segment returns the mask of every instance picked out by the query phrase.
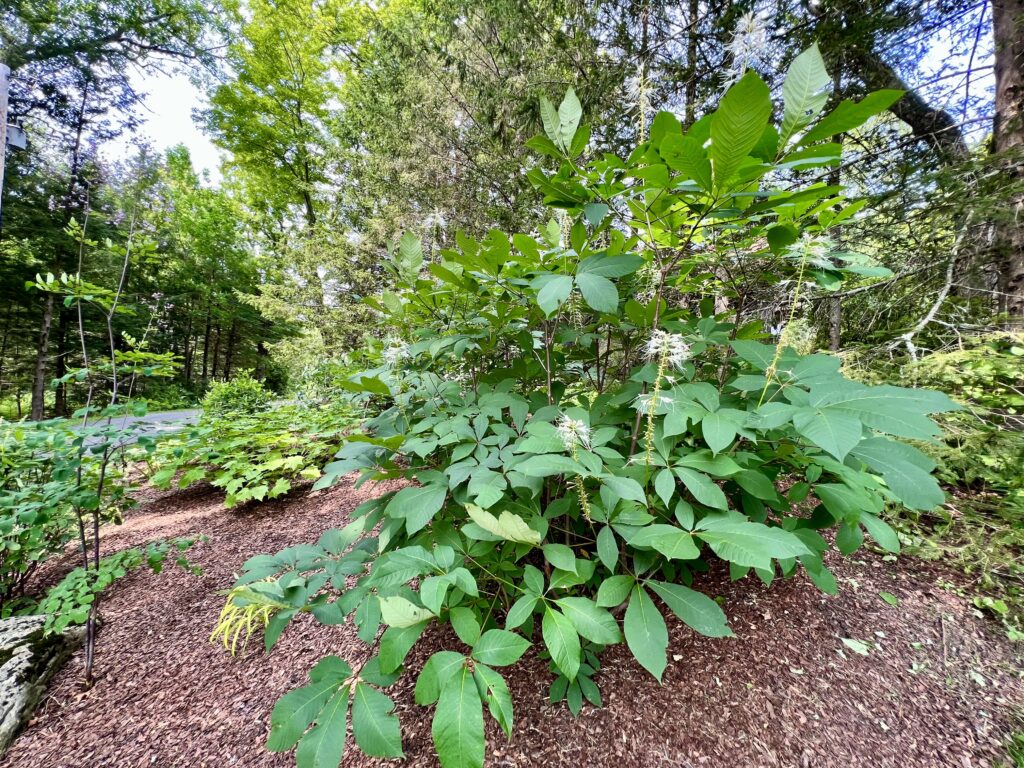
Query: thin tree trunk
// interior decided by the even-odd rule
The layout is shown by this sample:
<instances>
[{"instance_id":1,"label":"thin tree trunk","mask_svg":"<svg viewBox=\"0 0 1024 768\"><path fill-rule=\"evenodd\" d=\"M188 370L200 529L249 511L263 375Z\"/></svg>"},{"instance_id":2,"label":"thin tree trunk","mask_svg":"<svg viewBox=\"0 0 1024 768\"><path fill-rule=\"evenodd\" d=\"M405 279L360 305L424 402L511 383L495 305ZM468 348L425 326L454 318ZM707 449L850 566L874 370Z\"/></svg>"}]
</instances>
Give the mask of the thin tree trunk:
<instances>
[{"instance_id":1,"label":"thin tree trunk","mask_svg":"<svg viewBox=\"0 0 1024 768\"><path fill-rule=\"evenodd\" d=\"M221 327L219 322L216 327L216 335L212 357L213 361L211 377L216 380L218 367L221 342Z\"/></svg>"},{"instance_id":2,"label":"thin tree trunk","mask_svg":"<svg viewBox=\"0 0 1024 768\"><path fill-rule=\"evenodd\" d=\"M54 294L48 292L45 298L38 342L34 375L32 386L32 396L30 410L30 419L35 420L42 420L44 416L44 403L49 339L53 316L54 302Z\"/></svg>"},{"instance_id":3,"label":"thin tree trunk","mask_svg":"<svg viewBox=\"0 0 1024 768\"><path fill-rule=\"evenodd\" d=\"M695 123L696 115L697 87L698 22L699 6L699 0L689 0L689 8L688 19L689 27L687 35L687 81L685 87L685 120L687 129Z\"/></svg>"},{"instance_id":4,"label":"thin tree trunk","mask_svg":"<svg viewBox=\"0 0 1024 768\"><path fill-rule=\"evenodd\" d=\"M227 381L231 376L233 359L237 332L237 319L233 318L231 324L228 339L225 362L224 377Z\"/></svg>"},{"instance_id":5,"label":"thin tree trunk","mask_svg":"<svg viewBox=\"0 0 1024 768\"><path fill-rule=\"evenodd\" d=\"M202 382L204 389L208 382L209 345L211 326L211 306L208 302L206 317L204 334L203 351Z\"/></svg>"},{"instance_id":6,"label":"thin tree trunk","mask_svg":"<svg viewBox=\"0 0 1024 768\"><path fill-rule=\"evenodd\" d=\"M56 340L55 372L55 378L60 379L67 373L67 356L69 352L67 347L70 313L63 308L59 311L58 320L58 328ZM67 395L67 386L63 382L55 389L55 416L64 417L68 416Z\"/></svg>"},{"instance_id":7,"label":"thin tree trunk","mask_svg":"<svg viewBox=\"0 0 1024 768\"><path fill-rule=\"evenodd\" d=\"M1024 192L1020 191L1024 160L1024 0L993 0L993 23L995 46L996 107L993 128L993 147L1007 176L1007 186L1013 185L1018 190L1008 202L1007 211L995 221L994 246L999 272L999 308L1008 315L1011 326L1024 327Z\"/></svg>"}]
</instances>

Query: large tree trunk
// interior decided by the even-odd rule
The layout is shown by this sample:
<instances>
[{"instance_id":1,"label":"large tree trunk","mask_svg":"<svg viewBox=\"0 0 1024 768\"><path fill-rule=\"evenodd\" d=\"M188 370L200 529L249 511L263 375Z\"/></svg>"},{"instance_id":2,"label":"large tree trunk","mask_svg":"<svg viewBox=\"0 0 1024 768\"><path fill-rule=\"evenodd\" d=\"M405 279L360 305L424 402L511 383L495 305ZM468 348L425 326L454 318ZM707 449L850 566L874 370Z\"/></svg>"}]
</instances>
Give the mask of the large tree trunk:
<instances>
[{"instance_id":1,"label":"large tree trunk","mask_svg":"<svg viewBox=\"0 0 1024 768\"><path fill-rule=\"evenodd\" d=\"M46 385L46 373L49 350L49 339L53 316L54 304L54 293L47 292L45 299L37 349L34 375L32 387L32 395L30 411L30 419L35 420L42 420L44 416L44 401Z\"/></svg>"},{"instance_id":2,"label":"large tree trunk","mask_svg":"<svg viewBox=\"0 0 1024 768\"><path fill-rule=\"evenodd\" d=\"M993 129L993 145L1001 166L1007 174L1007 186L1016 190L1007 205L1007 209L996 223L994 243L999 273L1000 309L1008 314L1011 325L1024 328L1024 190L1024 168L1024 34L1024 0L993 0L993 17L995 49L996 108Z\"/></svg>"}]
</instances>

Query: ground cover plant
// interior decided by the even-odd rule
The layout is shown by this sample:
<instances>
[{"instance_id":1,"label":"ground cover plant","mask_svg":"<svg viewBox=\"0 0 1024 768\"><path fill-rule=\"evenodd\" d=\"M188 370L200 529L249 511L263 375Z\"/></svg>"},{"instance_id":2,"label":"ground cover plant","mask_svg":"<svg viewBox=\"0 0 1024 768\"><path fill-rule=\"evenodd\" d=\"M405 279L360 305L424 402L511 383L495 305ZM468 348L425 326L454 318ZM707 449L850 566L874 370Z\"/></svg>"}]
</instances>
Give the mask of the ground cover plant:
<instances>
[{"instance_id":1,"label":"ground cover plant","mask_svg":"<svg viewBox=\"0 0 1024 768\"><path fill-rule=\"evenodd\" d=\"M711 264L770 263L770 279L791 285L790 321L808 281L836 290L846 275L883 276L868 258L833 245L827 233L862 207L826 181L807 181L804 172L834 167L843 149L832 137L854 129L898 99L900 92L880 91L822 114L831 80L815 47L798 56L787 74L778 121L766 85L751 71L737 78L714 111L683 131L673 114L660 113L628 157L585 155L590 135L571 89L558 107L540 102L545 134L529 142L553 170L533 166L526 175L556 214L536 235L492 231L480 241L464 235L429 264L416 237L404 235L391 262L395 288L368 300L389 327L404 331L384 345L380 366L350 378L352 397L377 412L326 467L320 488L355 470L365 481L404 478L411 484L360 506L347 527L326 532L318 542L252 558L231 592L216 633L229 645L264 624L268 649L297 613L310 613L327 625L352 620L369 649L363 660L326 657L310 671L310 683L284 696L273 709L268 749L295 750L299 766L335 766L343 759L348 721L357 748L376 758L402 756L401 728L385 688L402 675L404 658L428 625L449 624L459 642L431 656L416 679L416 703L435 708L431 735L444 768L484 764L484 706L507 735L515 727L510 694L501 671L529 651L550 659L554 673L552 699L600 701L596 673L602 648L624 641L639 665L660 681L668 663L666 609L703 636L733 635L721 606L700 591L701 574L716 560L726 561L733 578L805 575L827 593L838 587L822 556L832 544L845 555L862 547L866 534L885 550L898 551L898 536L882 517L888 504L926 510L944 501L929 458L904 440L929 440L940 432L928 415L957 409L944 393L886 385L868 386L843 377L838 358L770 344L759 320L743 318L743 297L730 292Z\"/></svg>"},{"instance_id":2,"label":"ground cover plant","mask_svg":"<svg viewBox=\"0 0 1024 768\"><path fill-rule=\"evenodd\" d=\"M151 471L149 482L157 488L185 488L200 482L209 482L225 492L225 506L232 507L245 502L277 498L289 492L296 484L316 480L346 432L356 421L355 411L344 403L336 406L285 406L256 413L233 411L205 416L201 422L161 441L155 453L146 458Z\"/></svg>"}]
</instances>

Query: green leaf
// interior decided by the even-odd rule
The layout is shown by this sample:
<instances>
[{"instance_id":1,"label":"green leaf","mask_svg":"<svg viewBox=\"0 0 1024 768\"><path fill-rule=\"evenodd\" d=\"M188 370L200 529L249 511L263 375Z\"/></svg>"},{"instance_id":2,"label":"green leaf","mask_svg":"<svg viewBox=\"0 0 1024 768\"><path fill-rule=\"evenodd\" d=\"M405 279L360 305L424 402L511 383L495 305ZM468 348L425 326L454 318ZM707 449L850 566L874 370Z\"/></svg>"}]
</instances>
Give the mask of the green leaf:
<instances>
[{"instance_id":1,"label":"green leaf","mask_svg":"<svg viewBox=\"0 0 1024 768\"><path fill-rule=\"evenodd\" d=\"M571 548L563 544L553 543L547 543L542 547L546 560L552 565L557 568L574 573L577 573L575 556Z\"/></svg>"},{"instance_id":2,"label":"green leaf","mask_svg":"<svg viewBox=\"0 0 1024 768\"><path fill-rule=\"evenodd\" d=\"M783 86L784 112L782 121L779 146L784 148L792 136L815 120L826 104L832 87L832 81L827 72L817 42L796 57L789 67Z\"/></svg>"},{"instance_id":3,"label":"green leaf","mask_svg":"<svg viewBox=\"0 0 1024 768\"><path fill-rule=\"evenodd\" d=\"M297 768L338 768L343 755L346 736L346 724L350 693L347 686L336 692L318 715L316 724L300 741L295 755Z\"/></svg>"},{"instance_id":4,"label":"green leaf","mask_svg":"<svg viewBox=\"0 0 1024 768\"><path fill-rule=\"evenodd\" d=\"M460 606L452 609L449 614L449 620L459 639L467 645L474 646L479 640L481 636L481 628L477 616L471 608L464 606Z\"/></svg>"},{"instance_id":5,"label":"green leaf","mask_svg":"<svg viewBox=\"0 0 1024 768\"><path fill-rule=\"evenodd\" d=\"M535 595L531 594L526 594L519 598L510 608L506 617L506 629L513 629L522 626L529 619L536 607L539 598Z\"/></svg>"},{"instance_id":6,"label":"green leaf","mask_svg":"<svg viewBox=\"0 0 1024 768\"><path fill-rule=\"evenodd\" d=\"M440 484L429 484L419 487L408 487L401 490L393 497L386 507L385 512L389 517L398 518L405 518L408 535L413 535L427 525L443 506L447 493L447 488Z\"/></svg>"},{"instance_id":7,"label":"green leaf","mask_svg":"<svg viewBox=\"0 0 1024 768\"><path fill-rule=\"evenodd\" d=\"M399 596L379 597L382 621L393 627L406 628L424 622L434 617L434 614L425 608L417 606L406 598Z\"/></svg>"},{"instance_id":8,"label":"green leaf","mask_svg":"<svg viewBox=\"0 0 1024 768\"><path fill-rule=\"evenodd\" d=\"M675 492L675 480L670 469L662 469L655 477L655 483L654 481L655 490L661 500L668 507Z\"/></svg>"},{"instance_id":9,"label":"green leaf","mask_svg":"<svg viewBox=\"0 0 1024 768\"><path fill-rule=\"evenodd\" d=\"M604 526L597 535L597 548L598 556L604 566L610 571L614 572L618 563L619 555L619 548L613 531L610 526Z\"/></svg>"},{"instance_id":10,"label":"green leaf","mask_svg":"<svg viewBox=\"0 0 1024 768\"><path fill-rule=\"evenodd\" d=\"M582 597L567 597L555 601L572 623L579 635L592 642L602 645L608 645L621 642L622 637L614 617L605 609L597 606L593 601Z\"/></svg>"},{"instance_id":11,"label":"green leaf","mask_svg":"<svg viewBox=\"0 0 1024 768\"><path fill-rule=\"evenodd\" d=\"M357 745L364 754L376 757L396 758L404 756L401 743L401 731L398 717L393 714L394 706L393 700L366 683L361 682L356 685L352 698L352 725L353 735Z\"/></svg>"},{"instance_id":12,"label":"green leaf","mask_svg":"<svg viewBox=\"0 0 1024 768\"><path fill-rule=\"evenodd\" d=\"M432 734L436 752L443 768L482 768L485 754L482 704L476 683L468 669L464 667L449 678L442 688L432 723Z\"/></svg>"},{"instance_id":13,"label":"green leaf","mask_svg":"<svg viewBox=\"0 0 1024 768\"><path fill-rule=\"evenodd\" d=\"M842 102L804 135L800 140L798 145L807 145L859 127L871 117L889 108L903 96L904 91L887 89L873 92L858 102L848 99Z\"/></svg>"},{"instance_id":14,"label":"green leaf","mask_svg":"<svg viewBox=\"0 0 1024 768\"><path fill-rule=\"evenodd\" d=\"M544 130L548 138L557 146L561 146L560 133L560 121L558 112L551 101L547 97L542 95L540 98L540 106L541 114Z\"/></svg>"},{"instance_id":15,"label":"green leaf","mask_svg":"<svg viewBox=\"0 0 1024 768\"><path fill-rule=\"evenodd\" d=\"M699 503L712 508L724 510L728 509L728 502L722 490L705 475L694 470L684 467L675 467L674 471L676 475Z\"/></svg>"},{"instance_id":16,"label":"green leaf","mask_svg":"<svg viewBox=\"0 0 1024 768\"><path fill-rule=\"evenodd\" d=\"M463 655L452 651L440 651L435 653L428 659L420 673L415 687L414 696L415 702L422 706L430 705L437 701L442 689L447 682L458 670L460 665L464 665L466 660Z\"/></svg>"},{"instance_id":17,"label":"green leaf","mask_svg":"<svg viewBox=\"0 0 1024 768\"><path fill-rule=\"evenodd\" d=\"M286 751L294 746L344 680L351 674L351 668L342 660L334 655L321 660L310 673L313 683L285 694L275 705L271 714L271 727L267 742L267 749L272 752Z\"/></svg>"},{"instance_id":18,"label":"green leaf","mask_svg":"<svg viewBox=\"0 0 1024 768\"><path fill-rule=\"evenodd\" d=\"M660 682L667 663L666 649L668 644L668 634L665 622L652 600L643 588L637 584L631 592L624 619L624 631L627 644L637 661Z\"/></svg>"},{"instance_id":19,"label":"green leaf","mask_svg":"<svg viewBox=\"0 0 1024 768\"><path fill-rule=\"evenodd\" d=\"M477 664L474 670L474 676L479 688L483 690L485 699L492 717L497 721L507 737L511 737L511 733L513 722L513 710L511 696L507 684L501 675L496 671L483 664Z\"/></svg>"},{"instance_id":20,"label":"green leaf","mask_svg":"<svg viewBox=\"0 0 1024 768\"><path fill-rule=\"evenodd\" d=\"M575 679L579 669L581 657L581 647L578 635L570 619L560 612L550 607L546 607L542 622L542 635L546 646L557 668L570 680Z\"/></svg>"},{"instance_id":21,"label":"green leaf","mask_svg":"<svg viewBox=\"0 0 1024 768\"><path fill-rule=\"evenodd\" d=\"M820 409L808 408L797 411L793 417L793 423L798 433L833 456L839 461L843 461L848 453L860 442L863 435L863 427L859 418L854 414L838 409L825 407Z\"/></svg>"},{"instance_id":22,"label":"green leaf","mask_svg":"<svg viewBox=\"0 0 1024 768\"><path fill-rule=\"evenodd\" d=\"M582 116L582 107L574 90L571 86L567 91L558 110L559 125L558 134L559 141L564 148L568 149L571 145Z\"/></svg>"},{"instance_id":23,"label":"green leaf","mask_svg":"<svg viewBox=\"0 0 1024 768\"><path fill-rule=\"evenodd\" d=\"M467 504L466 509L471 519L478 525L486 531L507 540L539 546L541 542L541 537L539 533L530 528L522 518L508 511L502 511L498 517L475 505Z\"/></svg>"},{"instance_id":24,"label":"green leaf","mask_svg":"<svg viewBox=\"0 0 1024 768\"><path fill-rule=\"evenodd\" d=\"M945 502L945 494L931 473L935 466L933 461L916 448L881 437L877 437L862 441L851 453L866 463L872 470L881 474L887 486L903 505L911 509L929 510Z\"/></svg>"},{"instance_id":25,"label":"green leaf","mask_svg":"<svg viewBox=\"0 0 1024 768\"><path fill-rule=\"evenodd\" d=\"M713 453L717 454L730 446L735 438L738 430L741 425L728 415L721 412L713 412L705 415L701 421L701 428L705 441Z\"/></svg>"},{"instance_id":26,"label":"green leaf","mask_svg":"<svg viewBox=\"0 0 1024 768\"><path fill-rule=\"evenodd\" d=\"M635 582L634 576L628 575L617 575L605 579L599 587L596 599L597 605L603 607L614 607L623 603L627 598Z\"/></svg>"},{"instance_id":27,"label":"green leaf","mask_svg":"<svg viewBox=\"0 0 1024 768\"><path fill-rule=\"evenodd\" d=\"M473 647L472 658L476 661L495 666L506 666L516 662L531 644L528 640L519 635L509 631L497 629L491 629L484 633Z\"/></svg>"},{"instance_id":28,"label":"green leaf","mask_svg":"<svg viewBox=\"0 0 1024 768\"><path fill-rule=\"evenodd\" d=\"M741 163L756 146L764 131L772 112L770 93L767 87L757 74L751 70L729 89L723 97L718 108L711 118L710 129L711 144L709 153L712 165L715 187L722 190L736 173Z\"/></svg>"},{"instance_id":29,"label":"green leaf","mask_svg":"<svg viewBox=\"0 0 1024 768\"><path fill-rule=\"evenodd\" d=\"M565 275L554 275L545 281L537 294L537 304L549 316L555 312L568 298L573 288L573 279Z\"/></svg>"},{"instance_id":30,"label":"green leaf","mask_svg":"<svg viewBox=\"0 0 1024 768\"><path fill-rule=\"evenodd\" d=\"M617 312L619 297L615 286L609 279L590 273L581 273L576 276L576 283L586 303L592 308L600 312L613 313Z\"/></svg>"},{"instance_id":31,"label":"green leaf","mask_svg":"<svg viewBox=\"0 0 1024 768\"><path fill-rule=\"evenodd\" d=\"M602 483L616 496L621 499L636 501L641 504L646 505L646 495L642 487L637 481L630 478L611 475L607 475L602 478Z\"/></svg>"},{"instance_id":32,"label":"green leaf","mask_svg":"<svg viewBox=\"0 0 1024 768\"><path fill-rule=\"evenodd\" d=\"M643 258L632 254L622 254L613 256L602 253L582 259L577 269L577 277L583 274L588 274L607 278L620 277L634 273L644 262Z\"/></svg>"},{"instance_id":33,"label":"green leaf","mask_svg":"<svg viewBox=\"0 0 1024 768\"><path fill-rule=\"evenodd\" d=\"M652 581L648 583L678 618L700 634L710 637L728 637L733 636L726 617L719 604L706 595L681 585L663 582Z\"/></svg>"},{"instance_id":34,"label":"green leaf","mask_svg":"<svg viewBox=\"0 0 1024 768\"><path fill-rule=\"evenodd\" d=\"M515 470L530 477L542 478L562 474L571 474L586 475L587 473L584 467L569 457L557 454L544 454L529 457L513 466Z\"/></svg>"},{"instance_id":35,"label":"green leaf","mask_svg":"<svg viewBox=\"0 0 1024 768\"><path fill-rule=\"evenodd\" d=\"M708 516L701 521L696 535L708 543L718 556L736 565L770 570L772 559L787 559L812 553L798 537L787 531L746 520L740 520L725 516L714 517Z\"/></svg>"},{"instance_id":36,"label":"green leaf","mask_svg":"<svg viewBox=\"0 0 1024 768\"><path fill-rule=\"evenodd\" d=\"M884 521L878 517L868 513L863 513L860 518L860 523L880 546L887 551L897 554L900 550L900 544L898 536L894 530Z\"/></svg>"},{"instance_id":37,"label":"green leaf","mask_svg":"<svg viewBox=\"0 0 1024 768\"><path fill-rule=\"evenodd\" d=\"M393 672L401 666L412 647L428 625L429 620L406 627L390 626L381 636L379 656L379 664L382 670L386 674Z\"/></svg>"},{"instance_id":38,"label":"green leaf","mask_svg":"<svg viewBox=\"0 0 1024 768\"><path fill-rule=\"evenodd\" d=\"M661 156L672 170L682 173L684 177L697 183L703 191L711 192L712 187L712 170L711 163L700 141L692 137L675 133L671 133L666 136L660 148Z\"/></svg>"}]
</instances>

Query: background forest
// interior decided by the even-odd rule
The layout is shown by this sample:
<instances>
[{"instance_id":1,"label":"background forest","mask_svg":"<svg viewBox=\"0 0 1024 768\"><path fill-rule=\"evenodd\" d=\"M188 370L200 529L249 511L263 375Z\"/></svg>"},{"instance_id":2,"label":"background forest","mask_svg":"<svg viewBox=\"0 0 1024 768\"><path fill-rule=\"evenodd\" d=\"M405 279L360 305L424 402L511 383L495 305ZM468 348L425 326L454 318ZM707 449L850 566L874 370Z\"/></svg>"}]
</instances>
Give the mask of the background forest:
<instances>
[{"instance_id":1,"label":"background forest","mask_svg":"<svg viewBox=\"0 0 1024 768\"><path fill-rule=\"evenodd\" d=\"M31 149L9 152L0 237L2 279L0 401L7 417L65 415L83 402L85 387L50 383L84 366L82 355L107 343L100 333L77 342L74 312L45 291L24 289L38 275L72 273L113 291L120 260L107 246L143 239L154 245L131 256L122 287L131 312L115 317L117 346L174 354L174 375L140 385L152 402L166 406L196 402L210 383L249 368L280 394L297 391L317 367L355 354L386 334L360 300L389 284L380 259L405 230L421 236L429 259L454 241L456 231L479 234L493 227L530 231L546 214L526 173L538 158L525 143L541 126L537 96L575 87L592 127L591 151L620 151L635 141L657 110L669 109L689 125L720 95L738 59L760 70L776 88L792 57L816 40L833 77L831 103L887 86L908 92L888 114L843 139L848 157L825 175L866 199L865 213L842 227L841 239L891 270L888 278L805 295L797 312L813 345L850 352L866 365L944 350L1016 323L1023 312L1018 175L1009 154L1018 146L1019 41L1010 2L773 3L515 2L261 3L219 6L195 2L38 4L28 0L4 6L3 57L13 69L9 121L25 126ZM137 128L147 94L134 91L128 72L184 66L207 91L210 106L197 117L225 154L222 184L198 177L184 148L104 160L104 144ZM719 299L777 328L788 314L789 285L759 280L768 264L715 264Z\"/></svg>"}]
</instances>

